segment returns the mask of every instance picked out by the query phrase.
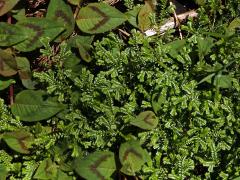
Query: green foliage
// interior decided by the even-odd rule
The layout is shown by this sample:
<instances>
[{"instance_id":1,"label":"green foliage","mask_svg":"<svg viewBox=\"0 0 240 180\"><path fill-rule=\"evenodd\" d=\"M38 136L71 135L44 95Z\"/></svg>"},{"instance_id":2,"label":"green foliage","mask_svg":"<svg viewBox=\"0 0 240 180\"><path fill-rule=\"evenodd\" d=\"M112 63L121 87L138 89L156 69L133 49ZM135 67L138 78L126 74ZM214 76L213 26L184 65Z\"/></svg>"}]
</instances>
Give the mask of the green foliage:
<instances>
[{"instance_id":1,"label":"green foliage","mask_svg":"<svg viewBox=\"0 0 240 180\"><path fill-rule=\"evenodd\" d=\"M84 32L92 34L98 33L102 33L106 31L108 31L120 25L125 21L127 20L124 14L119 11L116 9L105 3L90 3L85 7L81 8L76 21L79 28Z\"/></svg>"},{"instance_id":2,"label":"green foliage","mask_svg":"<svg viewBox=\"0 0 240 180\"><path fill-rule=\"evenodd\" d=\"M114 7L104 2L92 2L52 0L40 6L47 13L42 17L35 1L26 8L21 7L23 1L19 1L19 6L9 8L2 19L13 19L12 24L0 21L0 95L0 179L44 179L63 180L83 178L88 179L130 179L131 175L138 179L232 179L240 177L239 155L240 151L239 141L240 125L240 79L239 67L240 63L239 8L237 1L189 1L198 4L198 17L181 23L182 40L177 29L167 31L164 35L146 36L142 32L153 26L157 28L169 17L171 7L167 0L139 2L128 0L117 2L111 1ZM13 105L6 102L15 96Z\"/></svg>"},{"instance_id":3,"label":"green foliage","mask_svg":"<svg viewBox=\"0 0 240 180\"><path fill-rule=\"evenodd\" d=\"M42 91L24 90L26 91L21 91L16 97L15 102L12 106L11 108L12 112L15 116L19 116L21 120L26 121L37 121L47 119L64 109L65 106L53 100L49 99L45 100L44 97L45 93L46 92Z\"/></svg>"}]
</instances>

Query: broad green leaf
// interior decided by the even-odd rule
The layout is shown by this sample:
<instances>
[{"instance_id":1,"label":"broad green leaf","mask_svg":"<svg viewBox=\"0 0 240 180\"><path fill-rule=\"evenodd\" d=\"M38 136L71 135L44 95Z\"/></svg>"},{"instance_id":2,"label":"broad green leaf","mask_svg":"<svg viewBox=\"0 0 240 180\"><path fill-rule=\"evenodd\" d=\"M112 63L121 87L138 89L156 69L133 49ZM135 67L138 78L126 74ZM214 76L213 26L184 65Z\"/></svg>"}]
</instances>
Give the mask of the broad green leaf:
<instances>
[{"instance_id":1,"label":"broad green leaf","mask_svg":"<svg viewBox=\"0 0 240 180\"><path fill-rule=\"evenodd\" d=\"M234 30L239 27L240 29L240 18L236 18L229 24L228 29L228 30L232 31L236 31Z\"/></svg>"},{"instance_id":2,"label":"broad green leaf","mask_svg":"<svg viewBox=\"0 0 240 180\"><path fill-rule=\"evenodd\" d=\"M12 54L13 53L6 51L8 50L1 50L0 48L0 75L5 76L3 77L7 77L15 75L17 72L17 66L15 58Z\"/></svg>"},{"instance_id":3,"label":"broad green leaf","mask_svg":"<svg viewBox=\"0 0 240 180\"><path fill-rule=\"evenodd\" d=\"M213 38L209 37L205 38L199 37L197 39L198 48L199 58L201 61L204 57L204 56L208 54L213 46L214 45Z\"/></svg>"},{"instance_id":4,"label":"broad green leaf","mask_svg":"<svg viewBox=\"0 0 240 180\"><path fill-rule=\"evenodd\" d=\"M161 108L163 103L167 102L166 101L167 93L167 88L164 89L160 90L162 91L158 90L157 91L153 93L152 98L152 106L155 113L159 113L158 112Z\"/></svg>"},{"instance_id":5,"label":"broad green leaf","mask_svg":"<svg viewBox=\"0 0 240 180\"><path fill-rule=\"evenodd\" d=\"M46 95L46 93L45 92L40 90L36 91L32 90L25 90L16 95L15 103L14 103L11 108L12 112L15 116L19 116L21 120L26 121L38 121L50 118L65 108L65 106L54 101L48 100L50 99L45 99L44 95Z\"/></svg>"},{"instance_id":6,"label":"broad green leaf","mask_svg":"<svg viewBox=\"0 0 240 180\"><path fill-rule=\"evenodd\" d=\"M109 179L110 177L116 169L115 161L114 157L114 153L110 152L95 152L93 153L88 155L86 158L78 160L75 161L75 169L78 174L82 177L86 179L101 180L105 179Z\"/></svg>"},{"instance_id":7,"label":"broad green leaf","mask_svg":"<svg viewBox=\"0 0 240 180\"><path fill-rule=\"evenodd\" d=\"M27 154L31 153L30 152L29 149L32 143L33 139L32 135L30 133L23 131L17 131L13 132L5 133L4 132L3 139L7 144L10 148L20 153Z\"/></svg>"},{"instance_id":8,"label":"broad green leaf","mask_svg":"<svg viewBox=\"0 0 240 180\"><path fill-rule=\"evenodd\" d=\"M215 75L215 73L212 73L202 79L198 84L200 84L204 82L207 82L211 84L212 80L212 79Z\"/></svg>"},{"instance_id":9,"label":"broad green leaf","mask_svg":"<svg viewBox=\"0 0 240 180\"><path fill-rule=\"evenodd\" d=\"M138 16L138 27L139 27L141 31L145 31L151 27L151 22L150 15L155 12L154 11L155 7L154 7L153 3L150 2L152 1L145 1L145 5L140 9Z\"/></svg>"},{"instance_id":10,"label":"broad green leaf","mask_svg":"<svg viewBox=\"0 0 240 180\"><path fill-rule=\"evenodd\" d=\"M51 0L49 5L46 17L57 22L62 25L62 27L66 30L62 33L61 33L59 37L55 40L59 42L65 39L72 34L73 30L74 30L75 22L72 11L71 7L62 0Z\"/></svg>"},{"instance_id":11,"label":"broad green leaf","mask_svg":"<svg viewBox=\"0 0 240 180\"><path fill-rule=\"evenodd\" d=\"M26 13L25 8L21 8L23 9L15 10L17 11L13 12L13 17L18 21L22 21L26 19L27 17L26 18Z\"/></svg>"},{"instance_id":12,"label":"broad green leaf","mask_svg":"<svg viewBox=\"0 0 240 180\"><path fill-rule=\"evenodd\" d=\"M70 42L70 46L77 48L78 48L79 53L81 57L84 61L89 62L92 60L91 55L90 57L91 44L93 40L94 36L81 36L77 35L79 36L75 36L72 38L72 42Z\"/></svg>"},{"instance_id":13,"label":"broad green leaf","mask_svg":"<svg viewBox=\"0 0 240 180\"><path fill-rule=\"evenodd\" d=\"M131 124L138 127L143 129L148 130L154 129L157 125L158 123L158 119L154 113L155 112L149 111L143 111L145 112L141 112L136 118L131 120L130 123Z\"/></svg>"},{"instance_id":14,"label":"broad green leaf","mask_svg":"<svg viewBox=\"0 0 240 180\"><path fill-rule=\"evenodd\" d=\"M80 5L80 2L84 1L82 0L68 0L69 3L73 5Z\"/></svg>"},{"instance_id":15,"label":"broad green leaf","mask_svg":"<svg viewBox=\"0 0 240 180\"><path fill-rule=\"evenodd\" d=\"M112 7L106 3L91 3L87 5L87 6L80 9L77 19L77 24L81 31L92 34L101 33L111 30L115 28L120 25L127 20L127 17L122 13L118 10L116 8Z\"/></svg>"},{"instance_id":16,"label":"broad green leaf","mask_svg":"<svg viewBox=\"0 0 240 180\"><path fill-rule=\"evenodd\" d=\"M216 87L223 88L231 88L232 84L232 78L228 75L217 74L214 78L214 84Z\"/></svg>"},{"instance_id":17,"label":"broad green leaf","mask_svg":"<svg viewBox=\"0 0 240 180\"><path fill-rule=\"evenodd\" d=\"M20 27L16 25L9 24L4 22L0 22L0 46L11 46L23 41L26 40L28 36L27 35L25 32L24 28Z\"/></svg>"},{"instance_id":18,"label":"broad green leaf","mask_svg":"<svg viewBox=\"0 0 240 180\"><path fill-rule=\"evenodd\" d=\"M17 23L18 26L25 28L25 31L28 35L28 39L16 45L15 46L16 49L20 51L26 52L35 50L35 49L40 47L43 46L40 39L43 38L50 38L50 41L54 39L57 35L63 31L65 29L60 24L53 20L51 20L44 18L39 18L33 17L29 18L26 18L26 19L22 21Z\"/></svg>"},{"instance_id":19,"label":"broad green leaf","mask_svg":"<svg viewBox=\"0 0 240 180\"><path fill-rule=\"evenodd\" d=\"M7 80L0 80L0 90L2 90L8 88L10 85L15 83L15 80L13 79L9 79Z\"/></svg>"},{"instance_id":20,"label":"broad green leaf","mask_svg":"<svg viewBox=\"0 0 240 180\"><path fill-rule=\"evenodd\" d=\"M143 149L138 141L133 140L125 143L121 144L119 152L119 158L122 165L121 172L125 173L127 175L134 176L136 172L140 170L142 166L145 162L149 161L150 158L147 152Z\"/></svg>"},{"instance_id":21,"label":"broad green leaf","mask_svg":"<svg viewBox=\"0 0 240 180\"><path fill-rule=\"evenodd\" d=\"M0 164L0 180L6 180L7 175L8 173L6 168L4 164Z\"/></svg>"},{"instance_id":22,"label":"broad green leaf","mask_svg":"<svg viewBox=\"0 0 240 180\"><path fill-rule=\"evenodd\" d=\"M234 180L240 180L240 176L233 179Z\"/></svg>"},{"instance_id":23,"label":"broad green leaf","mask_svg":"<svg viewBox=\"0 0 240 180\"><path fill-rule=\"evenodd\" d=\"M34 89L36 84L33 80L32 82L32 74L30 68L30 64L27 58L23 57L16 57L16 60L18 68L18 73L24 87L28 88L29 89Z\"/></svg>"},{"instance_id":24,"label":"broad green leaf","mask_svg":"<svg viewBox=\"0 0 240 180\"><path fill-rule=\"evenodd\" d=\"M129 23L135 27L136 28L138 28L138 25L137 20L138 14L141 8L141 6L135 6L133 9L125 13L127 17Z\"/></svg>"},{"instance_id":25,"label":"broad green leaf","mask_svg":"<svg viewBox=\"0 0 240 180\"><path fill-rule=\"evenodd\" d=\"M9 11L17 4L19 0L1 0L0 3L0 16L4 15L5 14Z\"/></svg>"},{"instance_id":26,"label":"broad green leaf","mask_svg":"<svg viewBox=\"0 0 240 180\"><path fill-rule=\"evenodd\" d=\"M46 180L53 179L57 177L57 167L55 163L53 162L52 161L52 160L48 158L49 159L44 159L39 166L33 178L37 179Z\"/></svg>"},{"instance_id":27,"label":"broad green leaf","mask_svg":"<svg viewBox=\"0 0 240 180\"><path fill-rule=\"evenodd\" d=\"M58 169L56 178L54 179L57 180L71 180L72 178L62 171Z\"/></svg>"},{"instance_id":28,"label":"broad green leaf","mask_svg":"<svg viewBox=\"0 0 240 180\"><path fill-rule=\"evenodd\" d=\"M165 45L165 46L169 48L169 50L168 54L173 58L177 58L177 57L179 53L182 49L186 43L186 40L178 40L171 42Z\"/></svg>"}]
</instances>

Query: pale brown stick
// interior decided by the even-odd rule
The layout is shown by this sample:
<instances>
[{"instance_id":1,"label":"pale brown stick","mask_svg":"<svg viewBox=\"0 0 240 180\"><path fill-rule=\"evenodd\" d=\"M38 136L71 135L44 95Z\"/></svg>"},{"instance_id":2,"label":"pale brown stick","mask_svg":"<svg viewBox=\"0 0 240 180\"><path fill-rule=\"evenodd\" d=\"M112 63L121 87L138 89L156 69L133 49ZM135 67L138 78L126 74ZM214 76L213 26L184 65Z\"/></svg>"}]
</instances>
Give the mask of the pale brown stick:
<instances>
[{"instance_id":1,"label":"pale brown stick","mask_svg":"<svg viewBox=\"0 0 240 180\"><path fill-rule=\"evenodd\" d=\"M144 32L147 36L151 36L157 34L158 31L160 34L164 34L167 30L175 28L180 25L174 21L176 20L172 17L170 18L168 19L170 20L165 21L167 22L163 24L163 25L156 29L156 28L154 29L150 29ZM193 10L177 15L176 16L179 22L181 22L185 20L189 17L196 18L198 16L198 12L197 14L196 10ZM148 35L149 34L151 35Z\"/></svg>"}]
</instances>

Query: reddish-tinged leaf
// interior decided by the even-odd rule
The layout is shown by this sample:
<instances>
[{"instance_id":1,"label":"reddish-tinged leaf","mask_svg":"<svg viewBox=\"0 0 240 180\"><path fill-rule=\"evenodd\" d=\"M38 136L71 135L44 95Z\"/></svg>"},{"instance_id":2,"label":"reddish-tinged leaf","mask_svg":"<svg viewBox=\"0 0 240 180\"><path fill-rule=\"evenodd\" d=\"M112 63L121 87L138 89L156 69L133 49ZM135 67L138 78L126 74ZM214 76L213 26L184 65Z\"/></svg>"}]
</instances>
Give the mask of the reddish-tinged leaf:
<instances>
[{"instance_id":1,"label":"reddish-tinged leaf","mask_svg":"<svg viewBox=\"0 0 240 180\"><path fill-rule=\"evenodd\" d=\"M86 179L102 180L109 179L109 178L113 173L116 169L115 161L114 158L114 154L111 152L94 152L86 157L86 158L78 160L76 160L75 165L75 169L78 174L82 177Z\"/></svg>"},{"instance_id":2,"label":"reddish-tinged leaf","mask_svg":"<svg viewBox=\"0 0 240 180\"><path fill-rule=\"evenodd\" d=\"M20 51L26 52L34 50L44 45L42 43L41 41L41 38L49 38L51 42L57 35L61 33L64 29L58 22L44 18L37 18L33 17L31 18L27 18L24 20L16 24L19 25L17 26L24 27L26 32L28 35L28 39L16 45L15 48Z\"/></svg>"},{"instance_id":3,"label":"reddish-tinged leaf","mask_svg":"<svg viewBox=\"0 0 240 180\"><path fill-rule=\"evenodd\" d=\"M136 118L131 120L130 123L131 124L140 128L148 130L154 129L157 125L158 124L158 120L155 114L151 111L144 111L146 112L141 112Z\"/></svg>"},{"instance_id":4,"label":"reddish-tinged leaf","mask_svg":"<svg viewBox=\"0 0 240 180\"><path fill-rule=\"evenodd\" d=\"M74 30L75 22L71 7L62 0L51 0L49 5L46 17L57 22L62 25L62 26L65 30L64 32L60 34L60 35L56 40L57 42L61 41L65 39L72 34L73 30Z\"/></svg>"},{"instance_id":5,"label":"reddish-tinged leaf","mask_svg":"<svg viewBox=\"0 0 240 180\"><path fill-rule=\"evenodd\" d=\"M4 22L0 22L0 46L11 46L23 41L27 39L28 35L25 32L24 28L20 27L16 25L9 24Z\"/></svg>"},{"instance_id":6,"label":"reddish-tinged leaf","mask_svg":"<svg viewBox=\"0 0 240 180\"><path fill-rule=\"evenodd\" d=\"M145 4L141 9L138 15L138 25L141 31L145 31L151 27L151 23L150 16L153 12L154 14L155 4L149 0L150 1L145 1Z\"/></svg>"},{"instance_id":7,"label":"reddish-tinged leaf","mask_svg":"<svg viewBox=\"0 0 240 180\"><path fill-rule=\"evenodd\" d=\"M127 20L127 19L126 15L125 15L118 10L116 8L112 7L106 3L90 3L85 7L81 8L77 18L77 24L81 31L92 34L101 33L111 30L122 24L123 22Z\"/></svg>"},{"instance_id":8,"label":"reddish-tinged leaf","mask_svg":"<svg viewBox=\"0 0 240 180\"><path fill-rule=\"evenodd\" d=\"M121 171L126 174L132 176L134 176L136 172L140 170L142 166L145 162L149 161L150 158L147 152L143 149L138 141L136 141L132 140L125 143L121 144L119 152L119 158L122 165Z\"/></svg>"},{"instance_id":9,"label":"reddish-tinged leaf","mask_svg":"<svg viewBox=\"0 0 240 180\"><path fill-rule=\"evenodd\" d=\"M0 75L7 77L15 75L17 72L17 66L15 58L11 53L5 50L1 50L0 48Z\"/></svg>"},{"instance_id":10,"label":"reddish-tinged leaf","mask_svg":"<svg viewBox=\"0 0 240 180\"><path fill-rule=\"evenodd\" d=\"M30 133L23 131L16 131L14 132L4 133L3 138L3 139L7 144L10 148L20 153L26 154L30 153L29 148L30 147L33 140L32 135Z\"/></svg>"}]
</instances>

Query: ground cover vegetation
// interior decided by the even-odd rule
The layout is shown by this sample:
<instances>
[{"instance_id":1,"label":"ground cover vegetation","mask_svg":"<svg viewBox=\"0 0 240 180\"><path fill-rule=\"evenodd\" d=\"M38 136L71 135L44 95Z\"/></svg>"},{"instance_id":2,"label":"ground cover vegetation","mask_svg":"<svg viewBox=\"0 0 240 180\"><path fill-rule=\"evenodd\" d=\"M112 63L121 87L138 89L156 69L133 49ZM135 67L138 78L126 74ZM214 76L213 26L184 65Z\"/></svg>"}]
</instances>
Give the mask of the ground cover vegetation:
<instances>
[{"instance_id":1,"label":"ground cover vegetation","mask_svg":"<svg viewBox=\"0 0 240 180\"><path fill-rule=\"evenodd\" d=\"M85 179L93 180L102 179L147 179L151 180L168 179L184 180L189 179L240 179L240 81L240 0L196 0L188 1L148 0L144 1L124 0L117 1L45 0L0 0L0 180L8 179L15 180L47 179L54 180ZM187 15L184 21L177 18L178 14L190 12L195 12L196 16ZM169 20L174 23L173 28L168 28L163 31L158 30Z\"/></svg>"}]
</instances>

